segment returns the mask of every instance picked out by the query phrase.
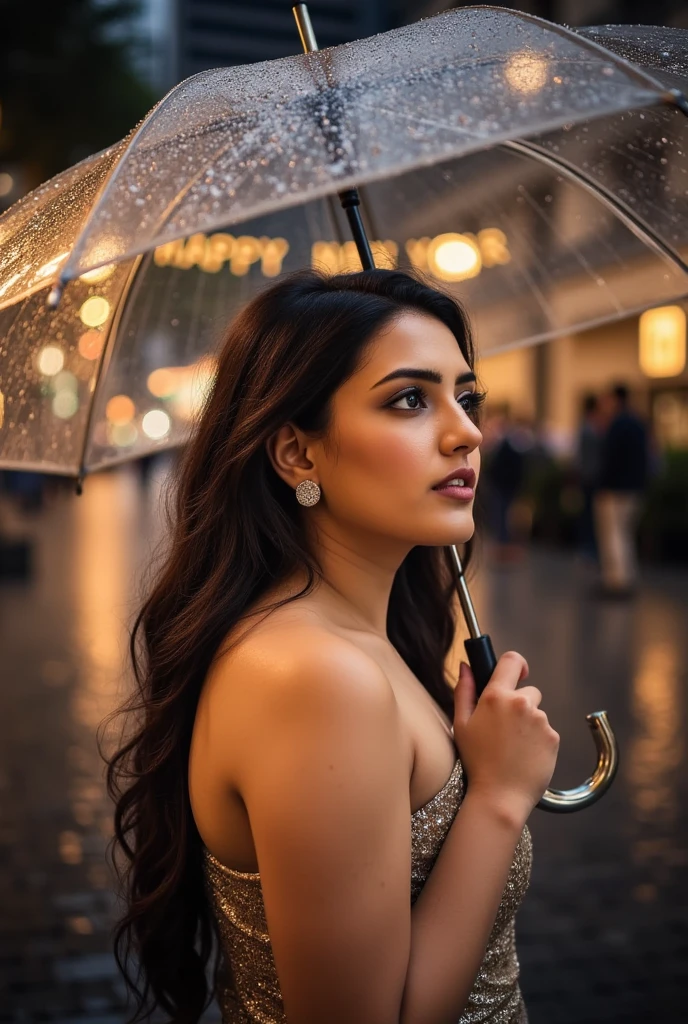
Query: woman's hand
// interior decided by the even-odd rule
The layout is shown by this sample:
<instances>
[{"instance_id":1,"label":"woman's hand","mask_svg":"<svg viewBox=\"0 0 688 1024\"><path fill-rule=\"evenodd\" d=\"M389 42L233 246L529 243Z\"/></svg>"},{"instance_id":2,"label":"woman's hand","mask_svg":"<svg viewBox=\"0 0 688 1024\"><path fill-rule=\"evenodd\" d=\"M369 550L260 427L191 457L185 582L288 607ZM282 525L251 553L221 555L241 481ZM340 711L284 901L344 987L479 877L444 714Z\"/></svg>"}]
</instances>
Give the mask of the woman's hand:
<instances>
[{"instance_id":1,"label":"woman's hand","mask_svg":"<svg viewBox=\"0 0 688 1024\"><path fill-rule=\"evenodd\" d=\"M528 677L528 664L520 654L511 650L501 657L490 680L477 703L474 678L469 666L462 661L454 696L454 738L467 775L470 789L479 791L502 811L524 822L549 785L555 768L560 739L559 734L550 727L546 714L538 708L543 696L535 686L517 687L519 682Z\"/></svg>"}]
</instances>

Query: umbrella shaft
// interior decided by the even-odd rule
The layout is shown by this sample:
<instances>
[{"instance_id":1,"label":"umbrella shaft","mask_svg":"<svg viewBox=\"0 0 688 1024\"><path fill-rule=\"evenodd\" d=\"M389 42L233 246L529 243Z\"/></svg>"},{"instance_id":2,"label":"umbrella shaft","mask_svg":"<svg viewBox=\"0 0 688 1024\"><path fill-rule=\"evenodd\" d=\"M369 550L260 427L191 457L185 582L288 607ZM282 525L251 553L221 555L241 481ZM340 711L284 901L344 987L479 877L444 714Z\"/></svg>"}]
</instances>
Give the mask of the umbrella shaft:
<instances>
[{"instance_id":1,"label":"umbrella shaft","mask_svg":"<svg viewBox=\"0 0 688 1024\"><path fill-rule=\"evenodd\" d=\"M345 211L353 238L355 242L363 270L371 270L376 268L370 246L360 213L360 197L356 188L350 188L338 194L342 207Z\"/></svg>"},{"instance_id":2,"label":"umbrella shaft","mask_svg":"<svg viewBox=\"0 0 688 1024\"><path fill-rule=\"evenodd\" d=\"M375 269L374 260L360 212L360 198L357 188L353 187L338 193L339 198L348 220L352 236L355 242L363 270ZM313 52L319 49L306 3L299 3L292 8L297 25L304 52Z\"/></svg>"}]
</instances>

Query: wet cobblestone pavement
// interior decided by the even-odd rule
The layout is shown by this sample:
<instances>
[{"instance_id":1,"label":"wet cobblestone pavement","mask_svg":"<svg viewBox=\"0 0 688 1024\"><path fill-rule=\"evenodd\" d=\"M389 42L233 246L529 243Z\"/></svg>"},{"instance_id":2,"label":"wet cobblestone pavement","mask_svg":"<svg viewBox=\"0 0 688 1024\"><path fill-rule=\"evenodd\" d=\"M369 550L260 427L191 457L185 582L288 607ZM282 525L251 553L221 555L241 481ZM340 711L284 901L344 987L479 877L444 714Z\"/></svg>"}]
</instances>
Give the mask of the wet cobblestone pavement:
<instances>
[{"instance_id":1,"label":"wet cobblestone pavement","mask_svg":"<svg viewBox=\"0 0 688 1024\"><path fill-rule=\"evenodd\" d=\"M600 804L579 814L560 816L535 811L530 820L535 850L532 884L516 923L523 984L531 1024L575 1024L605 1022L656 1024L688 1020L685 991L688 984L688 571L645 569L642 590L635 602L607 603L587 597L590 571L567 554L534 551L519 568L485 570L473 588L483 628L491 632L497 652L515 647L528 657L532 681L544 691L544 708L563 739L554 785L564 788L583 782L594 765L594 752L584 715L605 708L621 743L621 768L613 788ZM95 742L95 728L126 690L125 641L137 597L133 585L158 533L156 477L146 497L140 491L134 469L87 479L82 499L63 493L45 512L13 521L16 530L35 537L35 573L32 581L0 581L0 1022L122 1024L124 995L111 952L112 881L103 858L112 823Z\"/></svg>"}]
</instances>

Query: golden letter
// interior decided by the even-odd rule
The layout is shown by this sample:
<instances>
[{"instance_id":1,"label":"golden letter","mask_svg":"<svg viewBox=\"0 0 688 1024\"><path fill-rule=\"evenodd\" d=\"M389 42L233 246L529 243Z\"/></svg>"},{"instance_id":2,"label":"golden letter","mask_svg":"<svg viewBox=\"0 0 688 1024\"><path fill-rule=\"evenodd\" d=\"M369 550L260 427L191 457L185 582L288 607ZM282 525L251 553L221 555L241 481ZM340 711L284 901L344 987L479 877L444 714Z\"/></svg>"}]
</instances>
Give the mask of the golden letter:
<instances>
[{"instance_id":1,"label":"golden letter","mask_svg":"<svg viewBox=\"0 0 688 1024\"><path fill-rule=\"evenodd\" d=\"M176 265L185 269L189 268L196 264L202 267L205 261L207 239L204 233L198 233L189 237L186 242L183 251L178 257L176 261Z\"/></svg>"},{"instance_id":2,"label":"golden letter","mask_svg":"<svg viewBox=\"0 0 688 1024\"><path fill-rule=\"evenodd\" d=\"M181 253L184 247L184 239L178 239L158 246L154 251L154 261L157 266L177 265Z\"/></svg>"},{"instance_id":3,"label":"golden letter","mask_svg":"<svg viewBox=\"0 0 688 1024\"><path fill-rule=\"evenodd\" d=\"M226 261L231 259L235 243L235 239L231 234L221 233L214 233L208 238L204 262L202 266L205 271L213 273L218 272Z\"/></svg>"},{"instance_id":4,"label":"golden letter","mask_svg":"<svg viewBox=\"0 0 688 1024\"><path fill-rule=\"evenodd\" d=\"M383 241L371 241L371 249L376 267L392 269L397 267L398 261L398 246L395 241L387 239Z\"/></svg>"},{"instance_id":5,"label":"golden letter","mask_svg":"<svg viewBox=\"0 0 688 1024\"><path fill-rule=\"evenodd\" d=\"M340 248L337 242L317 241L313 243L311 253L311 266L315 269L320 269L329 274L335 274L339 272L340 268Z\"/></svg>"},{"instance_id":6,"label":"golden letter","mask_svg":"<svg viewBox=\"0 0 688 1024\"><path fill-rule=\"evenodd\" d=\"M253 236L244 235L237 238L234 245L230 262L230 272L236 276L245 276L248 272L250 265L256 262L261 257L261 245L258 240Z\"/></svg>"},{"instance_id":7,"label":"golden letter","mask_svg":"<svg viewBox=\"0 0 688 1024\"><path fill-rule=\"evenodd\" d=\"M506 235L500 229L491 227L479 231L477 236L484 266L489 267L510 262L511 258Z\"/></svg>"},{"instance_id":8,"label":"golden letter","mask_svg":"<svg viewBox=\"0 0 688 1024\"><path fill-rule=\"evenodd\" d=\"M281 273L283 260L289 250L289 244L285 238L280 237L272 238L263 235L259 240L261 245L262 255L261 269L264 276L269 277L273 277L277 276Z\"/></svg>"},{"instance_id":9,"label":"golden letter","mask_svg":"<svg viewBox=\"0 0 688 1024\"><path fill-rule=\"evenodd\" d=\"M419 239L412 238L407 240L405 244L406 253L410 261L414 267L422 271L428 270L427 255L428 246L431 240L427 235Z\"/></svg>"}]
</instances>

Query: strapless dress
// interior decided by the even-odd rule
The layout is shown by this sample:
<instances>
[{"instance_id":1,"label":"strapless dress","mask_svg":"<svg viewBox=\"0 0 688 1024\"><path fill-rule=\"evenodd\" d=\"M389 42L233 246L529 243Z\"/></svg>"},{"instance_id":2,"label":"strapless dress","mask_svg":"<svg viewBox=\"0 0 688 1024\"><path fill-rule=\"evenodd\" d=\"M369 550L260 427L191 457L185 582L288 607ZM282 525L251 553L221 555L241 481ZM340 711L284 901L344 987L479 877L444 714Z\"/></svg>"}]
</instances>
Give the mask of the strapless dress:
<instances>
[{"instance_id":1,"label":"strapless dress","mask_svg":"<svg viewBox=\"0 0 688 1024\"><path fill-rule=\"evenodd\" d=\"M224 1024L287 1024L265 916L259 872L242 872L225 867L204 847L203 860L206 891L211 909L217 923L221 946L221 958L216 995ZM486 951L467 1004L456 1024L527 1024L528 1016L518 983L519 969L515 940L515 915L529 884L532 864L532 840L526 825L519 840ZM461 762L457 759L449 779L439 792L426 804L411 815L411 863L410 898L412 906L418 897L439 853L464 795L464 775Z\"/></svg>"}]
</instances>

